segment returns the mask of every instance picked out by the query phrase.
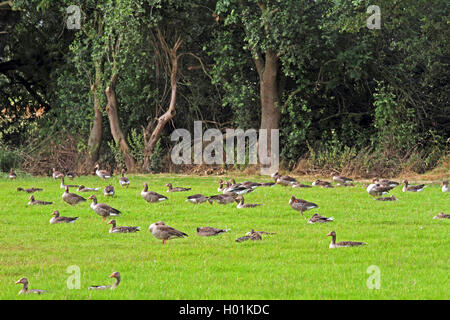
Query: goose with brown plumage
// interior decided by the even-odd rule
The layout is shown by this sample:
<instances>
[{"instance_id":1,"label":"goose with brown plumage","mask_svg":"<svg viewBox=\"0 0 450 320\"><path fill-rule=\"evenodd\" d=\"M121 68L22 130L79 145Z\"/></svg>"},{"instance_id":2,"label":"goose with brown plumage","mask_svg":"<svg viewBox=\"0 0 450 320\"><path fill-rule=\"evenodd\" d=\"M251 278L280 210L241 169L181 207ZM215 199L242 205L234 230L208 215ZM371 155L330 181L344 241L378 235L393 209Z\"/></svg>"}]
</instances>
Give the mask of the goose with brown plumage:
<instances>
[{"instance_id":1,"label":"goose with brown plumage","mask_svg":"<svg viewBox=\"0 0 450 320\"><path fill-rule=\"evenodd\" d=\"M312 224L317 223L327 223L332 221L335 219L332 217L325 217L320 215L316 213L308 220L308 223Z\"/></svg>"},{"instance_id":2,"label":"goose with brown plumage","mask_svg":"<svg viewBox=\"0 0 450 320\"><path fill-rule=\"evenodd\" d=\"M196 204L200 204L207 201L208 199L208 197L207 197L202 194L196 194L194 195L188 196L186 202L190 202Z\"/></svg>"},{"instance_id":3,"label":"goose with brown plumage","mask_svg":"<svg viewBox=\"0 0 450 320\"><path fill-rule=\"evenodd\" d=\"M109 231L109 233L131 233L135 232L140 231L140 227L130 226L116 226L116 220L111 220L106 224L111 224L112 226Z\"/></svg>"},{"instance_id":4,"label":"goose with brown plumage","mask_svg":"<svg viewBox=\"0 0 450 320\"><path fill-rule=\"evenodd\" d=\"M111 185L109 185L105 187L104 191L104 195L105 197L110 196L114 196L115 192L115 190L113 186Z\"/></svg>"},{"instance_id":5,"label":"goose with brown plumage","mask_svg":"<svg viewBox=\"0 0 450 320\"><path fill-rule=\"evenodd\" d=\"M121 280L121 277L119 272L114 272L108 277L110 278L114 278L116 279L114 284L110 285L97 286L93 286L89 287L89 290L108 290L108 289L112 290L116 289L119 284Z\"/></svg>"},{"instance_id":6,"label":"goose with brown plumage","mask_svg":"<svg viewBox=\"0 0 450 320\"><path fill-rule=\"evenodd\" d=\"M394 188L400 184L398 182L386 179L382 179L374 178L373 180L372 178L372 183L383 185L386 185L391 187Z\"/></svg>"},{"instance_id":7,"label":"goose with brown plumage","mask_svg":"<svg viewBox=\"0 0 450 320\"><path fill-rule=\"evenodd\" d=\"M29 199L30 200L28 204L29 205L50 205L54 203L52 202L37 200L35 199L33 195L31 195Z\"/></svg>"},{"instance_id":8,"label":"goose with brown plumage","mask_svg":"<svg viewBox=\"0 0 450 320\"><path fill-rule=\"evenodd\" d=\"M402 191L405 192L421 192L426 186L425 184L417 185L416 186L410 185L409 184L408 180L405 180L403 181L404 185Z\"/></svg>"},{"instance_id":9,"label":"goose with brown plumage","mask_svg":"<svg viewBox=\"0 0 450 320\"><path fill-rule=\"evenodd\" d=\"M17 178L17 176L13 168L11 168L8 176L9 179L13 180Z\"/></svg>"},{"instance_id":10,"label":"goose with brown plumage","mask_svg":"<svg viewBox=\"0 0 450 320\"><path fill-rule=\"evenodd\" d=\"M37 192L45 190L41 188L33 188L35 187L25 189L21 187L18 187L17 190L19 192L20 192L32 193Z\"/></svg>"},{"instance_id":11,"label":"goose with brown plumage","mask_svg":"<svg viewBox=\"0 0 450 320\"><path fill-rule=\"evenodd\" d=\"M54 179L61 179L59 178L64 177L64 174L61 172L56 170L56 168L51 169L53 170L53 171L52 175Z\"/></svg>"},{"instance_id":12,"label":"goose with brown plumage","mask_svg":"<svg viewBox=\"0 0 450 320\"><path fill-rule=\"evenodd\" d=\"M449 183L449 182L450 181L446 180L442 182L441 186L442 186L441 190L443 191L441 192L450 192Z\"/></svg>"},{"instance_id":13,"label":"goose with brown plumage","mask_svg":"<svg viewBox=\"0 0 450 320\"><path fill-rule=\"evenodd\" d=\"M238 195L235 193L225 193L225 194L210 196L208 198L208 202L212 205L214 201L220 204L224 204L223 205L235 202L235 199Z\"/></svg>"},{"instance_id":14,"label":"goose with brown plumage","mask_svg":"<svg viewBox=\"0 0 450 320\"><path fill-rule=\"evenodd\" d=\"M99 188L93 188L85 187L84 185L80 185L78 189L76 190L79 192L88 192L97 191L101 189Z\"/></svg>"},{"instance_id":15,"label":"goose with brown plumage","mask_svg":"<svg viewBox=\"0 0 450 320\"><path fill-rule=\"evenodd\" d=\"M148 185L146 182L143 184L144 188L141 192L141 197L149 203L158 202L164 201L168 199L166 196L160 194L153 191L148 191Z\"/></svg>"},{"instance_id":16,"label":"goose with brown plumage","mask_svg":"<svg viewBox=\"0 0 450 320\"><path fill-rule=\"evenodd\" d=\"M63 201L64 201L72 206L86 201L88 200L74 193L70 193L69 191L69 187L67 186L66 185L65 190L62 196Z\"/></svg>"},{"instance_id":17,"label":"goose with brown plumage","mask_svg":"<svg viewBox=\"0 0 450 320\"><path fill-rule=\"evenodd\" d=\"M297 182L298 181L294 178L289 176L283 176L279 175L278 171L271 175L277 185L278 184L285 186L291 185Z\"/></svg>"},{"instance_id":18,"label":"goose with brown plumage","mask_svg":"<svg viewBox=\"0 0 450 320\"><path fill-rule=\"evenodd\" d=\"M336 243L336 233L335 231L331 231L331 232L327 234L327 236L331 236L332 238L329 248L349 247L360 246L368 244L364 242L345 241L340 242Z\"/></svg>"},{"instance_id":19,"label":"goose with brown plumage","mask_svg":"<svg viewBox=\"0 0 450 320\"><path fill-rule=\"evenodd\" d=\"M155 223L154 223L149 226L149 230L152 234L152 235L158 239L164 240L163 241L163 245L165 244L167 240L178 238L185 238L189 236L185 233L168 226L164 223L165 222L160 221Z\"/></svg>"},{"instance_id":20,"label":"goose with brown plumage","mask_svg":"<svg viewBox=\"0 0 450 320\"><path fill-rule=\"evenodd\" d=\"M80 218L76 217L68 217L60 216L60 215L59 211L55 211L50 215L54 216L50 219L49 223L51 224L64 223L73 223Z\"/></svg>"},{"instance_id":21,"label":"goose with brown plumage","mask_svg":"<svg viewBox=\"0 0 450 320\"><path fill-rule=\"evenodd\" d=\"M312 188L312 186L298 183L297 181L296 183L292 184L292 188Z\"/></svg>"},{"instance_id":22,"label":"goose with brown plumage","mask_svg":"<svg viewBox=\"0 0 450 320\"><path fill-rule=\"evenodd\" d=\"M222 233L228 232L228 229L221 229L210 227L197 227L197 235L200 236L214 236L218 235Z\"/></svg>"},{"instance_id":23,"label":"goose with brown plumage","mask_svg":"<svg viewBox=\"0 0 450 320\"><path fill-rule=\"evenodd\" d=\"M124 186L127 188L129 187L130 181L126 176L125 178L125 171L126 173L125 169L122 169L121 173L122 175L120 179L119 180L119 185L120 183L121 187L125 187Z\"/></svg>"},{"instance_id":24,"label":"goose with brown plumage","mask_svg":"<svg viewBox=\"0 0 450 320\"><path fill-rule=\"evenodd\" d=\"M171 183L168 183L164 186L168 187L167 193L168 192L182 192L191 190L191 188L177 187L173 187Z\"/></svg>"},{"instance_id":25,"label":"goose with brown plumage","mask_svg":"<svg viewBox=\"0 0 450 320\"><path fill-rule=\"evenodd\" d=\"M291 208L297 211L299 211L303 216L303 212L304 212L311 209L318 208L320 207L316 204L302 199L298 199L293 195L292 195L289 201Z\"/></svg>"},{"instance_id":26,"label":"goose with brown plumage","mask_svg":"<svg viewBox=\"0 0 450 320\"><path fill-rule=\"evenodd\" d=\"M381 201L397 201L398 199L393 195L389 196L391 197L383 197L377 198L374 200Z\"/></svg>"},{"instance_id":27,"label":"goose with brown plumage","mask_svg":"<svg viewBox=\"0 0 450 320\"><path fill-rule=\"evenodd\" d=\"M95 172L97 176L104 180L108 179L112 177L112 174L108 171L104 170L100 170L99 164L96 164L95 168Z\"/></svg>"},{"instance_id":28,"label":"goose with brown plumage","mask_svg":"<svg viewBox=\"0 0 450 320\"><path fill-rule=\"evenodd\" d=\"M251 231L246 233L246 236L250 236L251 234L256 233L260 235L265 234L270 235L277 234L273 232L257 231L253 230L255 229L251 229Z\"/></svg>"},{"instance_id":29,"label":"goose with brown plumage","mask_svg":"<svg viewBox=\"0 0 450 320\"><path fill-rule=\"evenodd\" d=\"M236 197L235 200L238 203L237 206L238 209L247 208L253 208L258 206L262 206L264 204L254 204L244 203L244 201L245 201L243 196L240 195Z\"/></svg>"},{"instance_id":30,"label":"goose with brown plumage","mask_svg":"<svg viewBox=\"0 0 450 320\"><path fill-rule=\"evenodd\" d=\"M349 184L353 182L353 179L348 178L344 176L338 175L333 175L332 177L333 181L334 181L341 185L345 185Z\"/></svg>"},{"instance_id":31,"label":"goose with brown plumage","mask_svg":"<svg viewBox=\"0 0 450 320\"><path fill-rule=\"evenodd\" d=\"M439 213L439 214L433 217L433 219L450 219L450 214L445 214L442 212Z\"/></svg>"},{"instance_id":32,"label":"goose with brown plumage","mask_svg":"<svg viewBox=\"0 0 450 320\"><path fill-rule=\"evenodd\" d=\"M37 289L29 289L29 283L27 278L22 278L15 282L17 284L23 284L23 288L19 291L19 294L30 294L28 293L40 294L48 292L49 291Z\"/></svg>"},{"instance_id":33,"label":"goose with brown plumage","mask_svg":"<svg viewBox=\"0 0 450 320\"><path fill-rule=\"evenodd\" d=\"M101 216L104 221L107 217L114 216L120 216L121 213L122 212L106 204L102 203L97 203L97 199L95 195L91 195L88 199L93 201L92 202L90 206L94 212Z\"/></svg>"},{"instance_id":34,"label":"goose with brown plumage","mask_svg":"<svg viewBox=\"0 0 450 320\"><path fill-rule=\"evenodd\" d=\"M366 190L370 195L375 196L381 196L386 194L391 190L395 187L393 187L388 185L383 185L376 183L371 183L366 189Z\"/></svg>"},{"instance_id":35,"label":"goose with brown plumage","mask_svg":"<svg viewBox=\"0 0 450 320\"><path fill-rule=\"evenodd\" d=\"M315 181L312 184L312 186L319 186L323 188L333 188L332 184L330 182L326 181L324 181L319 179Z\"/></svg>"},{"instance_id":36,"label":"goose with brown plumage","mask_svg":"<svg viewBox=\"0 0 450 320\"><path fill-rule=\"evenodd\" d=\"M248 235L246 235L235 240L237 242L242 242L250 240L254 241L261 240L262 240L262 238L260 234L251 230L254 232L252 232Z\"/></svg>"}]
</instances>

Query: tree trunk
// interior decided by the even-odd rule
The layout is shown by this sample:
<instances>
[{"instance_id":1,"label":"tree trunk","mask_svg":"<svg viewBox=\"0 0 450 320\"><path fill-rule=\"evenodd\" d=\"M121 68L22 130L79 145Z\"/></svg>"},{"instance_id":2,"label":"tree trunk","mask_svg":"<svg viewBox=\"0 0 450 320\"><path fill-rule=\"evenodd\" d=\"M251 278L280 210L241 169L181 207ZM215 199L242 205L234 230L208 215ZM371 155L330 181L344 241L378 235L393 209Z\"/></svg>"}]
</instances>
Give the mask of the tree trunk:
<instances>
[{"instance_id":1,"label":"tree trunk","mask_svg":"<svg viewBox=\"0 0 450 320\"><path fill-rule=\"evenodd\" d=\"M155 128L152 133L150 137L148 137L150 133L150 123L144 131L145 148L144 153L144 162L143 167L146 171L150 166L150 158L166 124L169 121L175 116L176 112L175 108L176 104L177 81L178 67L178 60L180 56L177 55L177 51L183 42L179 37L173 48L169 48L165 40L160 32L158 32L159 38L163 49L167 52L170 57L170 65L171 97L169 107L167 111L163 115L159 117Z\"/></svg>"},{"instance_id":2,"label":"tree trunk","mask_svg":"<svg viewBox=\"0 0 450 320\"><path fill-rule=\"evenodd\" d=\"M90 134L88 141L89 159L89 165L93 167L96 161L98 161L100 148L102 140L102 115L100 101L97 91L101 83L102 71L102 62L95 62L95 82L91 86L91 91L93 95L94 101L94 120L93 125L91 129Z\"/></svg>"},{"instance_id":3,"label":"tree trunk","mask_svg":"<svg viewBox=\"0 0 450 320\"><path fill-rule=\"evenodd\" d=\"M117 81L117 74L113 74L111 78L110 82L105 91L107 102L106 111L109 119L110 127L113 138L115 142L119 147L123 154L127 170L132 172L135 171L135 162L129 151L129 147L121 128L118 113L118 107L116 95L115 90L115 85Z\"/></svg>"}]
</instances>

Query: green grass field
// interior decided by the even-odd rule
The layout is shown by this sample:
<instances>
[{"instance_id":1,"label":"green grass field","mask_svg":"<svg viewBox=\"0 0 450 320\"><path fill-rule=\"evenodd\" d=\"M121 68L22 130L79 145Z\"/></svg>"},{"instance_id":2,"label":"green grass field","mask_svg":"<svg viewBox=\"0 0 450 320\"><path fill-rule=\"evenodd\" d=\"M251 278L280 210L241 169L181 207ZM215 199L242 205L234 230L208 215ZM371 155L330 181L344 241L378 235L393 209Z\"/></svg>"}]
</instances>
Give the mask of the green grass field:
<instances>
[{"instance_id":1,"label":"green grass field","mask_svg":"<svg viewBox=\"0 0 450 320\"><path fill-rule=\"evenodd\" d=\"M128 190L120 188L117 176L106 182L94 176L67 180L65 184L83 184L90 187L112 184L116 189L116 197L105 199L101 190L96 192L99 202L104 202L122 211L122 216L116 219L119 226L140 226L143 231L133 234L109 234L109 226L90 207L91 200L73 207L63 202L59 182L49 178L18 177L15 182L3 178L0 185L0 299L449 299L449 255L450 251L449 220L432 219L441 211L448 213L450 194L442 193L438 184L431 184L421 193L403 193L400 186L390 192L400 200L392 203L375 201L359 183L356 187L326 189L320 188L300 189L278 186L258 189L245 197L246 203L264 203L263 207L237 210L236 204L222 205L205 203L198 205L185 202L186 196L197 193L217 194L217 177L153 175L129 175L132 184ZM149 224L161 221L188 234L189 238L170 240L165 246L148 231ZM288 201L291 195L317 203L320 208L306 212L304 217L290 208ZM167 195L169 200L161 203L149 204L140 197L143 182L149 182L149 189ZM329 249L330 238L326 233L336 230L338 241L350 240L368 242L364 247ZM27 206L29 194L15 191L18 186L28 188L32 186L46 189L34 194L37 199L55 202L48 206ZM76 265L81 269L81 289L67 289L67 267ZM114 283L108 276L114 271L120 271L123 280L116 290L100 291L87 290L89 286ZM22 286L14 284L20 277L28 277L30 288L49 290L45 295L17 295ZM372 265L379 266L381 288L372 290L367 287L367 268ZM277 233L273 235L263 235L263 241L234 242L252 228ZM196 236L196 227L207 226L232 229L227 233L214 237ZM59 210L61 215L81 217L73 224L48 224L53 210ZM308 224L307 220L315 212L336 219L328 224ZM164 185L169 182L176 186L192 186L191 192L167 193ZM238 177L237 181L271 181L266 177ZM79 193L86 198L92 193Z\"/></svg>"}]
</instances>

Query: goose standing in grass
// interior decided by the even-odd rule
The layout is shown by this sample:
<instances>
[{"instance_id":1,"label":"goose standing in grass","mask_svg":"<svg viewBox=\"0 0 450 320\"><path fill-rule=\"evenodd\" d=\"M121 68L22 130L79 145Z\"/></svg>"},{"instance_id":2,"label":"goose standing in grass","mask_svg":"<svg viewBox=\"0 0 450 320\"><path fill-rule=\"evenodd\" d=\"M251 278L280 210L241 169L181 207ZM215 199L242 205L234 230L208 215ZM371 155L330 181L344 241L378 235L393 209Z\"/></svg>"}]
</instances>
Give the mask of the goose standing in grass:
<instances>
[{"instance_id":1,"label":"goose standing in grass","mask_svg":"<svg viewBox=\"0 0 450 320\"><path fill-rule=\"evenodd\" d=\"M316 213L308 220L308 223L312 224L317 223L326 223L334 220L334 218L332 217L325 217L320 215Z\"/></svg>"},{"instance_id":2,"label":"goose standing in grass","mask_svg":"<svg viewBox=\"0 0 450 320\"><path fill-rule=\"evenodd\" d=\"M299 211L303 216L303 212L304 212L311 209L318 208L320 207L317 204L303 200L304 199L298 199L293 195L292 195L289 201L291 208L297 211Z\"/></svg>"},{"instance_id":3,"label":"goose standing in grass","mask_svg":"<svg viewBox=\"0 0 450 320\"><path fill-rule=\"evenodd\" d=\"M445 214L442 212L439 213L439 214L433 217L433 219L450 219L450 214Z\"/></svg>"},{"instance_id":4,"label":"goose standing in grass","mask_svg":"<svg viewBox=\"0 0 450 320\"><path fill-rule=\"evenodd\" d=\"M262 240L262 238L260 234L256 232L251 232L250 235L246 235L235 240L237 242L241 242L251 240L253 241Z\"/></svg>"},{"instance_id":5,"label":"goose standing in grass","mask_svg":"<svg viewBox=\"0 0 450 320\"><path fill-rule=\"evenodd\" d=\"M416 186L410 185L409 184L408 180L405 180L403 181L404 185L402 191L405 192L419 192L423 190L426 187L425 184L417 185Z\"/></svg>"},{"instance_id":6,"label":"goose standing in grass","mask_svg":"<svg viewBox=\"0 0 450 320\"><path fill-rule=\"evenodd\" d=\"M353 181L354 180L343 176L337 175L333 175L332 177L333 181L337 182L340 185L348 185L352 183Z\"/></svg>"},{"instance_id":7,"label":"goose standing in grass","mask_svg":"<svg viewBox=\"0 0 450 320\"><path fill-rule=\"evenodd\" d=\"M52 202L43 201L39 200L36 200L32 194L29 199L28 205L50 205L54 203Z\"/></svg>"},{"instance_id":8,"label":"goose standing in grass","mask_svg":"<svg viewBox=\"0 0 450 320\"><path fill-rule=\"evenodd\" d=\"M321 180L317 179L319 180L314 181L312 184L312 186L321 186L323 188L333 188L332 184L330 182Z\"/></svg>"},{"instance_id":9,"label":"goose standing in grass","mask_svg":"<svg viewBox=\"0 0 450 320\"><path fill-rule=\"evenodd\" d=\"M92 202L90 206L97 214L101 216L104 221L107 217L112 216L120 216L121 212L118 210L106 204L102 203L97 203L97 199L95 195L91 195L88 199L92 200Z\"/></svg>"},{"instance_id":10,"label":"goose standing in grass","mask_svg":"<svg viewBox=\"0 0 450 320\"><path fill-rule=\"evenodd\" d=\"M182 192L191 190L191 188L177 187L173 188L171 183L169 183L165 185L167 187L168 187L167 193L168 192Z\"/></svg>"},{"instance_id":11,"label":"goose standing in grass","mask_svg":"<svg viewBox=\"0 0 450 320\"><path fill-rule=\"evenodd\" d=\"M442 192L450 192L450 189L448 185L449 184L448 180L444 180L446 181L443 181L441 185L442 187Z\"/></svg>"},{"instance_id":12,"label":"goose standing in grass","mask_svg":"<svg viewBox=\"0 0 450 320\"><path fill-rule=\"evenodd\" d=\"M79 192L86 192L97 191L101 189L99 188L93 188L85 187L84 185L80 185L78 189L76 190Z\"/></svg>"},{"instance_id":13,"label":"goose standing in grass","mask_svg":"<svg viewBox=\"0 0 450 320\"><path fill-rule=\"evenodd\" d=\"M236 193L226 193L226 194L210 196L208 198L208 202L212 205L214 201L220 204L227 204L235 202L235 197L236 199L237 195Z\"/></svg>"},{"instance_id":14,"label":"goose standing in grass","mask_svg":"<svg viewBox=\"0 0 450 320\"><path fill-rule=\"evenodd\" d=\"M13 180L17 178L17 176L13 168L11 168L8 176L9 179Z\"/></svg>"},{"instance_id":15,"label":"goose standing in grass","mask_svg":"<svg viewBox=\"0 0 450 320\"><path fill-rule=\"evenodd\" d=\"M200 204L207 201L208 199L208 197L207 197L202 194L196 194L194 195L188 196L186 201L189 202L196 204Z\"/></svg>"},{"instance_id":16,"label":"goose standing in grass","mask_svg":"<svg viewBox=\"0 0 450 320\"><path fill-rule=\"evenodd\" d=\"M112 174L109 172L105 170L100 170L99 168L99 164L96 164L95 168L95 172L97 176L104 180L108 179L112 177Z\"/></svg>"},{"instance_id":17,"label":"goose standing in grass","mask_svg":"<svg viewBox=\"0 0 450 320\"><path fill-rule=\"evenodd\" d=\"M379 196L387 194L390 190L394 188L394 187L387 185L383 185L376 183L371 183L366 189L366 190L370 195L375 196Z\"/></svg>"},{"instance_id":18,"label":"goose standing in grass","mask_svg":"<svg viewBox=\"0 0 450 320\"><path fill-rule=\"evenodd\" d=\"M148 185L149 184L145 183L143 184L144 188L141 192L141 195L143 199L150 203L164 201L168 199L167 197L158 193L152 191L148 191Z\"/></svg>"},{"instance_id":19,"label":"goose standing in grass","mask_svg":"<svg viewBox=\"0 0 450 320\"><path fill-rule=\"evenodd\" d=\"M226 229L221 229L210 227L197 227L197 235L200 236L214 236L218 235L222 233L228 232L228 230Z\"/></svg>"},{"instance_id":20,"label":"goose standing in grass","mask_svg":"<svg viewBox=\"0 0 450 320\"><path fill-rule=\"evenodd\" d=\"M391 197L383 197L377 198L374 200L381 201L397 201L398 199L393 195L389 196Z\"/></svg>"},{"instance_id":21,"label":"goose standing in grass","mask_svg":"<svg viewBox=\"0 0 450 320\"><path fill-rule=\"evenodd\" d=\"M273 173L271 176L274 180L276 184L279 184L285 186L291 185L297 182L298 181L294 178L289 176L280 176L278 172Z\"/></svg>"},{"instance_id":22,"label":"goose standing in grass","mask_svg":"<svg viewBox=\"0 0 450 320\"><path fill-rule=\"evenodd\" d=\"M235 200L238 203L237 206L238 209L245 208L253 208L258 206L262 206L264 204L245 204L244 201L245 201L243 196L241 195L240 195L236 197Z\"/></svg>"},{"instance_id":23,"label":"goose standing in grass","mask_svg":"<svg viewBox=\"0 0 450 320\"><path fill-rule=\"evenodd\" d=\"M152 234L152 235L158 239L164 240L163 241L163 245L165 244L167 240L178 238L185 238L189 236L185 233L180 231L166 225L164 222L160 221L152 224L149 226L149 230Z\"/></svg>"},{"instance_id":24,"label":"goose standing in grass","mask_svg":"<svg viewBox=\"0 0 450 320\"><path fill-rule=\"evenodd\" d=\"M42 191L45 189L39 188L35 188L33 187L25 189L21 187L18 187L17 190L18 192L23 191L21 192L32 193L40 191Z\"/></svg>"},{"instance_id":25,"label":"goose standing in grass","mask_svg":"<svg viewBox=\"0 0 450 320\"><path fill-rule=\"evenodd\" d=\"M22 278L15 282L17 284L23 284L23 286L22 290L19 291L19 294L27 294L31 293L38 294L46 293L47 292L46 290L34 289L28 289L29 283L27 279L28 278Z\"/></svg>"},{"instance_id":26,"label":"goose standing in grass","mask_svg":"<svg viewBox=\"0 0 450 320\"><path fill-rule=\"evenodd\" d=\"M62 172L56 170L56 168L53 168L53 172L52 175L54 179L58 179L65 176L64 175Z\"/></svg>"},{"instance_id":27,"label":"goose standing in grass","mask_svg":"<svg viewBox=\"0 0 450 320\"><path fill-rule=\"evenodd\" d=\"M120 179L119 180L119 185L120 183L121 187L125 187L124 186L127 188L129 187L130 181L127 177L124 176L125 172L125 169L122 169L121 173L122 175Z\"/></svg>"},{"instance_id":28,"label":"goose standing in grass","mask_svg":"<svg viewBox=\"0 0 450 320\"><path fill-rule=\"evenodd\" d=\"M59 211L55 211L50 215L54 216L50 219L49 223L51 224L64 223L73 223L80 218L76 217L68 217L60 216L60 215Z\"/></svg>"},{"instance_id":29,"label":"goose standing in grass","mask_svg":"<svg viewBox=\"0 0 450 320\"><path fill-rule=\"evenodd\" d=\"M104 191L104 195L105 197L110 196L114 196L115 192L115 190L113 186L109 185L105 187Z\"/></svg>"},{"instance_id":30,"label":"goose standing in grass","mask_svg":"<svg viewBox=\"0 0 450 320\"><path fill-rule=\"evenodd\" d=\"M131 233L135 232L140 231L140 227L130 226L116 226L116 220L111 220L106 224L111 224L112 226L110 230L109 229L109 233Z\"/></svg>"},{"instance_id":31,"label":"goose standing in grass","mask_svg":"<svg viewBox=\"0 0 450 320\"><path fill-rule=\"evenodd\" d=\"M65 185L64 178L64 176L63 176L59 178L61 179L60 187L61 189L65 189L66 187L66 186L70 188L77 188L80 186L76 185Z\"/></svg>"},{"instance_id":32,"label":"goose standing in grass","mask_svg":"<svg viewBox=\"0 0 450 320\"><path fill-rule=\"evenodd\" d=\"M360 246L368 244L364 242L345 241L340 242L336 243L336 233L335 231L331 231L331 232L327 234L327 236L331 236L332 238L329 248L347 247Z\"/></svg>"},{"instance_id":33,"label":"goose standing in grass","mask_svg":"<svg viewBox=\"0 0 450 320\"><path fill-rule=\"evenodd\" d=\"M69 187L67 186L66 185L65 190L62 196L63 201L64 201L72 206L82 202L85 202L86 200L86 199L76 194L72 193L69 192Z\"/></svg>"},{"instance_id":34,"label":"goose standing in grass","mask_svg":"<svg viewBox=\"0 0 450 320\"><path fill-rule=\"evenodd\" d=\"M116 280L114 284L110 285L97 286L93 286L89 287L89 290L105 290L109 289L113 290L116 289L119 284L121 280L121 277L119 272L114 272L108 277L111 278L115 278Z\"/></svg>"}]
</instances>

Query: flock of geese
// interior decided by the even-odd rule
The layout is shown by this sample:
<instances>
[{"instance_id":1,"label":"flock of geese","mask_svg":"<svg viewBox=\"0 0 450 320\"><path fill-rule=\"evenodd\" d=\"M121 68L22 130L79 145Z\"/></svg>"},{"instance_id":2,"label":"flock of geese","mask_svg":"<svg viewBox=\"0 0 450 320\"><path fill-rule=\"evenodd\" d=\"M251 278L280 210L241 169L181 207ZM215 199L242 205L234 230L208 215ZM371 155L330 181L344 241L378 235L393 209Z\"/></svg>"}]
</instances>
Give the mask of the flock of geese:
<instances>
[{"instance_id":1,"label":"flock of geese","mask_svg":"<svg viewBox=\"0 0 450 320\"><path fill-rule=\"evenodd\" d=\"M293 176L281 175L277 172L272 175L274 182L259 182L245 181L239 184L233 179L226 182L219 178L218 195L206 196L202 194L189 195L185 201L195 204L209 202L212 206L214 202L224 205L237 202L237 209L250 208L264 205L260 204L245 203L243 195L252 192L257 188L264 187L272 187L277 184L294 188L310 188L314 186L319 186L323 188L335 188L330 181L315 180L311 185L300 184ZM97 198L93 193L87 199L77 194L69 192L69 188L78 188L77 192L91 192L100 191L98 187L93 188L82 185L65 185L64 177L72 179L78 174L74 173L63 173L53 168L53 178L62 180L60 186L65 191L62 195L63 201L73 206L91 199L91 209L105 221L107 218L120 217L121 211L103 203L99 203ZM384 179L374 179L366 188L367 193L380 201L396 201L395 196L383 197L400 184L397 182ZM162 220L151 224L147 230L156 238L162 240L163 245L170 239L189 237L188 235L167 225ZM289 201L290 208L299 212L303 216L304 212L313 209L320 208L317 204L298 198L292 195ZM167 197L156 192L148 190L148 184L144 182L141 197L149 203L159 202L168 200ZM366 245L366 242L348 241L336 242L336 234L334 230L326 235L332 238L329 248L352 247ZM116 219L108 221L111 226L109 233L132 233L142 230L137 226L117 226ZM215 236L230 230L206 226L197 228L197 236ZM65 223L73 223L79 219L78 217L64 217L56 210L51 215L50 224ZM234 241L241 242L249 240L262 240L261 234L275 234L270 232L252 230ZM120 272L114 272L109 276L116 279L114 285L92 286L88 288L92 290L114 289L120 284ZM332 178L337 187L354 186L352 179L334 174ZM22 278L15 283L24 285L19 294L28 293L44 294L45 290L29 289L27 278ZM404 179L402 192L422 192L427 185L410 185L408 181ZM308 221L308 223L326 223L334 221L334 217L325 217L315 213ZM100 170L98 163L94 169L97 176L104 180L112 178L112 174L105 170ZM119 183L121 187L128 188L130 181L125 175L126 171L122 169ZM164 186L168 187L167 192L187 192L192 188L174 187L169 183ZM29 199L29 205L48 205L54 202L36 200L32 194ZM115 192L114 186L109 185L104 188L104 197L114 196ZM32 187L26 189L19 187L17 191L32 193L44 190ZM442 182L442 192L450 192L448 180ZM450 214L445 214L441 212L433 219L450 219ZM9 174L9 179L16 179L17 176L12 168Z\"/></svg>"}]
</instances>

